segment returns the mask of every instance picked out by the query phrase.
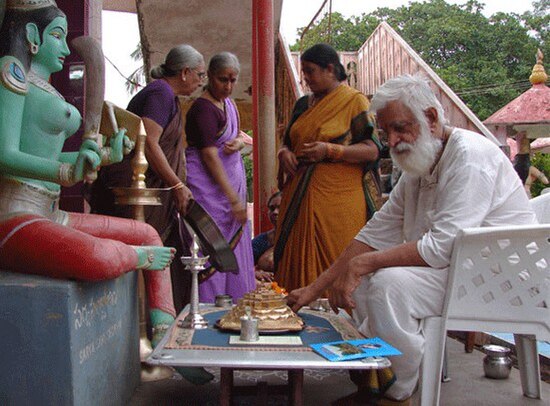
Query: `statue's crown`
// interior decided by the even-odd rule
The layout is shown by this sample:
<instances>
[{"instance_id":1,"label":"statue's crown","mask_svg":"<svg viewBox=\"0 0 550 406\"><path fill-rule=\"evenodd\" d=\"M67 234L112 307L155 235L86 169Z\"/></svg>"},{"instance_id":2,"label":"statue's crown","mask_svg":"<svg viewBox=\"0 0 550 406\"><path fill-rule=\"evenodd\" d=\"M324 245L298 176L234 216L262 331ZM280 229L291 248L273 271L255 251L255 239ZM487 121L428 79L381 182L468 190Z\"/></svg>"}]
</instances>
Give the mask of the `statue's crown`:
<instances>
[{"instance_id":1,"label":"statue's crown","mask_svg":"<svg viewBox=\"0 0 550 406\"><path fill-rule=\"evenodd\" d=\"M54 0L7 0L7 9L30 10L42 8L50 6L58 6Z\"/></svg>"}]
</instances>

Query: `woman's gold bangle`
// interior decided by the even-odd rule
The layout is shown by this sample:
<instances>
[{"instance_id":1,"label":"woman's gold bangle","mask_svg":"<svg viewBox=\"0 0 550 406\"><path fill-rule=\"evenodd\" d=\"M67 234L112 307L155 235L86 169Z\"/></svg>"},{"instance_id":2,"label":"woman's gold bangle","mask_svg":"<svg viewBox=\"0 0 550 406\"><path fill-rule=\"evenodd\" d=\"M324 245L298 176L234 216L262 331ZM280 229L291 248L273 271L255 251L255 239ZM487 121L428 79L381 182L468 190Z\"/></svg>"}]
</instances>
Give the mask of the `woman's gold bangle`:
<instances>
[{"instance_id":1,"label":"woman's gold bangle","mask_svg":"<svg viewBox=\"0 0 550 406\"><path fill-rule=\"evenodd\" d=\"M338 160L342 159L344 152L344 148L342 145L330 143L325 143L327 144L327 148L326 155L330 160Z\"/></svg>"},{"instance_id":2,"label":"woman's gold bangle","mask_svg":"<svg viewBox=\"0 0 550 406\"><path fill-rule=\"evenodd\" d=\"M182 189L186 186L182 183L184 182L182 182L181 181L176 184L170 187L169 190L171 190L175 191L181 189Z\"/></svg>"}]
</instances>

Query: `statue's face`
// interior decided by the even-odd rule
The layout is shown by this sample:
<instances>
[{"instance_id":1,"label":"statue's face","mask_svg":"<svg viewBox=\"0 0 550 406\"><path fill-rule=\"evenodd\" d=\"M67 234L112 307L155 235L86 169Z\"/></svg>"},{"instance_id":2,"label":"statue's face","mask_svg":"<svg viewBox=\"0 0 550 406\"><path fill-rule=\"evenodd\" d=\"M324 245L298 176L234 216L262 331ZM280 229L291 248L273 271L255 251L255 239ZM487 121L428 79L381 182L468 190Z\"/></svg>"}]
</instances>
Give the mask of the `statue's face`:
<instances>
[{"instance_id":1,"label":"statue's face","mask_svg":"<svg viewBox=\"0 0 550 406\"><path fill-rule=\"evenodd\" d=\"M37 53L33 58L33 64L41 65L44 68L51 73L62 70L65 59L70 53L66 40L68 30L67 29L67 22L66 18L61 16L55 18L44 30L42 34L42 42Z\"/></svg>"}]
</instances>

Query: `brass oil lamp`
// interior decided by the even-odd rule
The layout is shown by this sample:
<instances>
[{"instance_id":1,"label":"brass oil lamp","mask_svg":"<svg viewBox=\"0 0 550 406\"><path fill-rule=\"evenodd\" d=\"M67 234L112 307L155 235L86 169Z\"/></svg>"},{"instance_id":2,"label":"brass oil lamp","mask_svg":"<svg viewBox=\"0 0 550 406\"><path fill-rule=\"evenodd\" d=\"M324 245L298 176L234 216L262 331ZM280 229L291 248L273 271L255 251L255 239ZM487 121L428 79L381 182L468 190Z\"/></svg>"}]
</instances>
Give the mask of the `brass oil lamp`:
<instances>
[{"instance_id":1,"label":"brass oil lamp","mask_svg":"<svg viewBox=\"0 0 550 406\"><path fill-rule=\"evenodd\" d=\"M145 147L146 133L140 117L109 102L104 102L101 124L101 134L113 134L120 128L127 128L126 134L135 144L134 156L131 161L132 173L132 182L130 187L120 187L112 188L115 198L115 204L132 206L133 219L145 222L144 206L161 205L160 192L170 190L166 189L146 188L145 173L148 167L148 163L145 156ZM143 274L139 274L138 283L140 328L141 381L153 381L170 378L173 374L172 368L163 366L150 366L144 362L153 351L151 343L147 337L146 322L145 289Z\"/></svg>"}]
</instances>

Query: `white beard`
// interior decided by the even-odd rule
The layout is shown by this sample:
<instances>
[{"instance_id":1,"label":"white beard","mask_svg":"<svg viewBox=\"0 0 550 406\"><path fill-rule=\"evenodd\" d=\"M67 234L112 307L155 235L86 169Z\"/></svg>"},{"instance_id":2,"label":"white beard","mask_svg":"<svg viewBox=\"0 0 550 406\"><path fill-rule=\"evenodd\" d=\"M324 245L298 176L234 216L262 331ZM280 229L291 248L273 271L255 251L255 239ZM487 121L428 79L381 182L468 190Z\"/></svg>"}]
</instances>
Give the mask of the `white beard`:
<instances>
[{"instance_id":1,"label":"white beard","mask_svg":"<svg viewBox=\"0 0 550 406\"><path fill-rule=\"evenodd\" d=\"M420 122L420 135L414 143L408 143L402 142L390 149L390 154L393 161L400 169L412 175L421 176L427 175L435 163L443 144L441 139L433 137L426 123Z\"/></svg>"}]
</instances>

